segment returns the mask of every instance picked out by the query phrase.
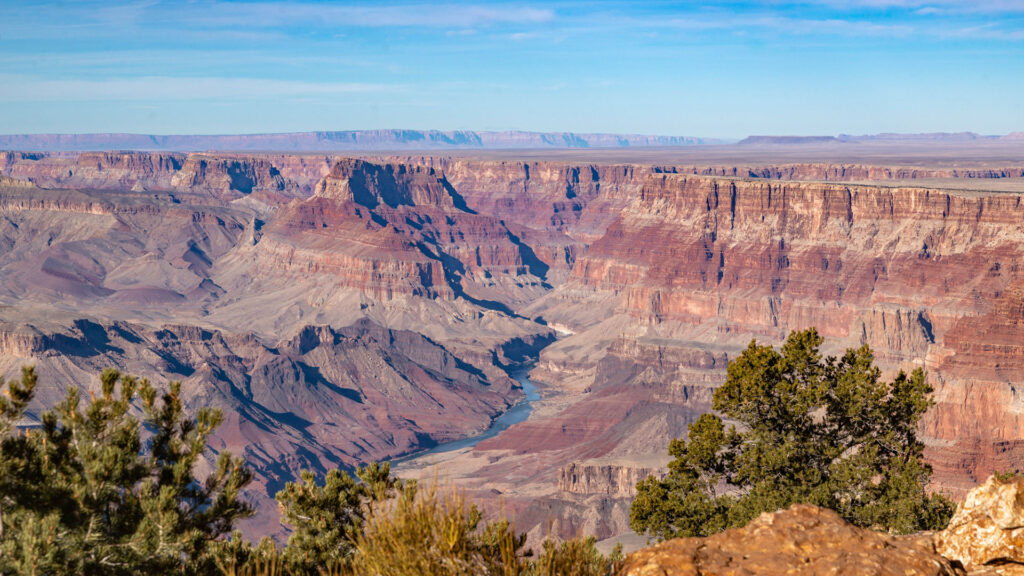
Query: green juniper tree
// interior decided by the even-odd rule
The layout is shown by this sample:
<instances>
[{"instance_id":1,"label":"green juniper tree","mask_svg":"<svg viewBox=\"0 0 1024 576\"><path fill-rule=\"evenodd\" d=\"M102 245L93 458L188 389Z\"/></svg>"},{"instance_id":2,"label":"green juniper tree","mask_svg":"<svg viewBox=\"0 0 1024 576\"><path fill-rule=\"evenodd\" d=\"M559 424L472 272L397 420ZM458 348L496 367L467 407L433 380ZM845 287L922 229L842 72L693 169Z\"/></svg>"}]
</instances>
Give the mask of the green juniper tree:
<instances>
[{"instance_id":1,"label":"green juniper tree","mask_svg":"<svg viewBox=\"0 0 1024 576\"><path fill-rule=\"evenodd\" d=\"M307 470L302 472L300 481L287 483L276 495L281 511L281 521L293 529L284 552L285 560L293 569L302 573L316 573L317 568L342 566L348 563L358 531L361 527L368 507L372 502L389 497L403 483L390 475L390 463L373 463L355 470L355 477L340 469L328 471L323 485L317 485L314 472Z\"/></svg>"},{"instance_id":2,"label":"green juniper tree","mask_svg":"<svg viewBox=\"0 0 1024 576\"><path fill-rule=\"evenodd\" d=\"M51 545L58 536L59 518L51 503L59 496L47 482L39 443L17 428L35 391L38 380L32 367L24 367L19 380L4 381L0 378L0 386L3 390L0 400L0 574L44 574L47 566L56 566L62 563L62 549Z\"/></svg>"},{"instance_id":3,"label":"green juniper tree","mask_svg":"<svg viewBox=\"0 0 1024 576\"><path fill-rule=\"evenodd\" d=\"M854 524L901 533L944 527L953 512L952 502L939 495L929 495L925 489L932 470L923 460L923 445L916 436L920 419L932 403L924 372L918 368L908 375L901 371L890 383L883 380L868 346L848 350L841 358L823 358L819 350L823 341L814 328L792 333L779 351L754 342L728 366L726 383L713 394L713 409L723 416L705 414L689 427L688 442L678 439L671 441L669 473L663 480L650 477L640 482L631 510L631 526L638 532L664 538L713 534L730 527L744 525L762 512L779 510L795 503L809 503L832 509Z\"/></svg>"},{"instance_id":4,"label":"green juniper tree","mask_svg":"<svg viewBox=\"0 0 1024 576\"><path fill-rule=\"evenodd\" d=\"M254 546L231 530L237 520L253 513L239 495L252 476L241 460L219 453L211 474L202 480L195 476L211 435L222 419L218 410L200 409L193 419L184 413L180 383L171 383L163 394L148 383L109 369L101 374L99 393L87 399L72 389L61 403L42 414L40 427L24 429L24 418L38 382L33 368L25 368L19 380L0 384L0 569L0 575L224 575L243 576L311 575L504 574L511 576L607 576L616 572L622 557L600 555L592 538L545 544L538 559L530 560L522 549L525 539L507 519L484 522L482 513L457 490L442 493L433 488L418 490L416 483L393 478L388 464L371 464L356 470L354 477L339 469L328 473L322 486L309 471L277 493L283 523L293 530L287 546L281 549L269 538Z\"/></svg>"},{"instance_id":5,"label":"green juniper tree","mask_svg":"<svg viewBox=\"0 0 1024 576\"><path fill-rule=\"evenodd\" d=\"M87 403L74 388L58 406L42 415L40 428L18 431L14 423L23 418L37 381L33 369L24 369L21 380L9 383L0 408L0 572L7 574L207 574L214 568L212 543L230 531L235 521L252 513L249 505L240 499L240 492L252 477L241 461L224 452L217 457L214 472L201 481L194 476L210 435L222 420L219 411L202 408L194 420L184 414L178 382L161 395L145 380L139 380L112 370L103 371L99 395L91 395ZM143 420L132 417L132 407L138 398ZM143 442L143 424L150 437Z\"/></svg>"}]
</instances>

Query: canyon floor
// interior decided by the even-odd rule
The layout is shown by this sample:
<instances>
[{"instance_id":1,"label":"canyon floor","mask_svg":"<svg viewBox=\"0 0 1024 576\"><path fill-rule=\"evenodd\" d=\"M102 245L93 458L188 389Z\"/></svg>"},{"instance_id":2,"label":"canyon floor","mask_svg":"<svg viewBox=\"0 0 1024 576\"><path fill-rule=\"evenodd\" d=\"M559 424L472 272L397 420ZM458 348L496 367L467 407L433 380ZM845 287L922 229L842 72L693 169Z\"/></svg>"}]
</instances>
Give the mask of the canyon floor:
<instances>
[{"instance_id":1,"label":"canyon floor","mask_svg":"<svg viewBox=\"0 0 1024 576\"><path fill-rule=\"evenodd\" d=\"M527 368L539 394L527 419L471 447L401 462L401 475L454 482L513 517L532 538L593 534L610 542L641 543L628 529L628 506L635 482L665 466L668 442L709 407L711 391L723 381L727 362L752 340L777 344L789 331L816 325L832 353L867 342L885 371L924 366L937 399L922 425L936 488L958 496L995 470L1024 469L1024 267L1024 141L839 143L816 146L715 146L635 150L410 152L369 154L88 152L74 153L0 152L0 374L12 376L22 364L35 363L43 380L33 415L73 386L95 387L99 371L110 365L157 381L182 380L191 407L216 405L227 415L213 447L245 456L258 473L249 495L262 506L245 528L251 535L280 533L271 496L301 469L325 470L406 456L452 440L477 435L524 396L512 374Z\"/></svg>"}]
</instances>

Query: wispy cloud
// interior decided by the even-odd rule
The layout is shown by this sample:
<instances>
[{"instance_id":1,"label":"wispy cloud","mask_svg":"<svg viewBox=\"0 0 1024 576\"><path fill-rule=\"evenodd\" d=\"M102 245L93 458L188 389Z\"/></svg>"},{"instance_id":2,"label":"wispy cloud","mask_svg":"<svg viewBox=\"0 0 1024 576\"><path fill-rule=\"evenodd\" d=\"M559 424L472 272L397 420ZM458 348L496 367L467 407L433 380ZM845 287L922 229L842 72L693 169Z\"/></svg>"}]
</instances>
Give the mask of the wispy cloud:
<instances>
[{"instance_id":1,"label":"wispy cloud","mask_svg":"<svg viewBox=\"0 0 1024 576\"><path fill-rule=\"evenodd\" d=\"M879 24L868 20L824 19L812 19L777 17L766 17L757 20L755 25L784 32L805 35L811 34L818 35L824 35L839 34L849 36L905 36L914 32L914 27L904 24Z\"/></svg>"},{"instance_id":2,"label":"wispy cloud","mask_svg":"<svg viewBox=\"0 0 1024 576\"><path fill-rule=\"evenodd\" d=\"M523 24L549 22L556 17L552 9L526 5L435 3L383 4L366 4L342 5L303 1L231 2L200 1L196 2L161 4L156 2L132 3L127 11L124 7L107 8L95 14L108 23L115 20L123 24L141 25L155 20L181 22L193 27L266 29L299 26L315 28L328 27L418 27L467 28L503 24Z\"/></svg>"},{"instance_id":3,"label":"wispy cloud","mask_svg":"<svg viewBox=\"0 0 1024 576\"><path fill-rule=\"evenodd\" d=\"M107 77L136 74L151 75L154 69L162 70L165 75L184 74L195 74L196 63L216 64L219 68L236 70L242 66L250 66L256 63L263 65L318 68L326 67L377 68L389 65L385 59L370 59L335 53L312 53L284 54L271 51L224 49L213 50L183 49L85 51L81 52L42 52L10 53L0 51L0 66L10 74L24 73L33 76L32 71L56 69L65 74L71 72L77 77L96 75Z\"/></svg>"},{"instance_id":4,"label":"wispy cloud","mask_svg":"<svg viewBox=\"0 0 1024 576\"><path fill-rule=\"evenodd\" d=\"M143 101L194 100L250 100L337 96L358 93L380 93L403 91L405 86L390 84L318 82L304 82L249 78L220 78L151 76L122 79L92 80L51 80L5 75L0 75L0 102L53 101Z\"/></svg>"},{"instance_id":5,"label":"wispy cloud","mask_svg":"<svg viewBox=\"0 0 1024 576\"><path fill-rule=\"evenodd\" d=\"M106 3L87 1L63 4L46 9L32 6L0 3L0 36L18 39L65 39L71 37L128 37L151 33L164 37L170 30L179 35L170 37L181 42L187 39L213 40L202 35L212 31L225 41L233 34L240 40L260 40L262 35L284 31L301 34L317 31L339 31L347 29L374 28L466 29L507 25L535 25L554 21L557 13L551 8L520 4L466 4L455 1L396 4L366 3L327 3L299 0L294 2L281 0L236 2L201 0L189 2L163 2L156 0L130 2L116 1Z\"/></svg>"},{"instance_id":6,"label":"wispy cloud","mask_svg":"<svg viewBox=\"0 0 1024 576\"><path fill-rule=\"evenodd\" d=\"M320 25L364 27L423 27L468 28L498 24L518 24L547 22L554 19L555 13L550 9L527 6L507 5L419 4L370 6L342 6L313 3L271 2L199 5L199 9L192 11L198 22L207 25L226 26L276 27L285 24L315 23Z\"/></svg>"},{"instance_id":7,"label":"wispy cloud","mask_svg":"<svg viewBox=\"0 0 1024 576\"><path fill-rule=\"evenodd\" d=\"M819 19L807 18L798 18L770 15L727 18L700 16L662 20L649 20L638 24L638 26L652 29L667 28L699 32L720 30L737 31L752 33L814 35L875 36L904 36L914 33L914 27L908 24L881 24L866 20L852 20L836 18Z\"/></svg>"},{"instance_id":8,"label":"wispy cloud","mask_svg":"<svg viewBox=\"0 0 1024 576\"><path fill-rule=\"evenodd\" d=\"M913 0L809 0L802 2L767 0L756 5L756 10L741 11L723 10L721 5L671 17L621 17L615 14L603 14L607 26L618 25L648 36L659 30L679 30L698 34L727 32L752 38L785 38L789 36L905 39L909 38L976 39L995 41L1014 42L1024 39L1024 0L1009 0L985 6L949 0L928 2ZM867 8L876 8L882 11L900 8L908 9L908 13L896 18L889 14L876 14ZM996 18L991 15L1002 10L1003 16ZM1022 11L1021 18L1012 14L1018 10ZM806 7L819 6L814 11ZM856 8L857 12L844 11Z\"/></svg>"},{"instance_id":9,"label":"wispy cloud","mask_svg":"<svg viewBox=\"0 0 1024 576\"><path fill-rule=\"evenodd\" d=\"M1024 29L1015 29L1009 30L1002 28L995 24L981 25L962 27L945 31L944 36L954 38L961 38L1004 41L1024 41Z\"/></svg>"},{"instance_id":10,"label":"wispy cloud","mask_svg":"<svg viewBox=\"0 0 1024 576\"><path fill-rule=\"evenodd\" d=\"M893 9L912 10L921 14L984 14L1007 13L1024 13L1024 0L802 0L795 4L817 5L842 10L878 9L885 10ZM780 4L783 2L769 2L769 4Z\"/></svg>"}]
</instances>

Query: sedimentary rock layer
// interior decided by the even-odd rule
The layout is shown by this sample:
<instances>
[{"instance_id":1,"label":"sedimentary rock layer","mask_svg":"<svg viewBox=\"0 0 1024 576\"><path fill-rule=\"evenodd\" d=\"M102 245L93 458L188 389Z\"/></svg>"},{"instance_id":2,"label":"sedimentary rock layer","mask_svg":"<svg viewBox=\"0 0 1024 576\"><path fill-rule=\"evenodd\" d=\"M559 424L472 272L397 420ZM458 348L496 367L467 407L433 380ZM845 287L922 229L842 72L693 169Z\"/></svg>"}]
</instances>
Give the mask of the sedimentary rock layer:
<instances>
[{"instance_id":1,"label":"sedimentary rock layer","mask_svg":"<svg viewBox=\"0 0 1024 576\"><path fill-rule=\"evenodd\" d=\"M930 371L939 402L927 417L926 430L935 448L929 453L938 469L940 481L952 485L973 481L995 466L1013 466L1020 427L1013 390L1017 379L1021 273L1017 265L1024 243L1019 224L1024 216L1024 202L1015 195L970 195L909 187L897 188L809 183L771 183L670 175L650 176L642 192L577 262L565 287L583 287L619 294L621 310L640 324L679 338L733 349L752 337L775 343L789 331L815 325L832 346L870 344L883 365L893 369L921 365ZM996 454L991 450L976 451L979 445L1000 447Z\"/></svg>"}]
</instances>

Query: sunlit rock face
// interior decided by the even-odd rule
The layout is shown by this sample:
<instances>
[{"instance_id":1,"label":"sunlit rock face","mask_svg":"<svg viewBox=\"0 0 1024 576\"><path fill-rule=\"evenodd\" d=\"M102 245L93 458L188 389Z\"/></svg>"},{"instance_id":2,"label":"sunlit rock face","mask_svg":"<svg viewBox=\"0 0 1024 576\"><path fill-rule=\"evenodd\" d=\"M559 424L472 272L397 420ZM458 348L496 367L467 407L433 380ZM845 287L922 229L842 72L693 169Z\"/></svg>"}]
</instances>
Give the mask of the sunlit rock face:
<instances>
[{"instance_id":1,"label":"sunlit rock face","mask_svg":"<svg viewBox=\"0 0 1024 576\"><path fill-rule=\"evenodd\" d=\"M964 575L965 571L960 565L938 554L926 537L896 537L851 525L832 511L807 505L795 505L787 510L762 515L743 528L732 529L706 538L682 538L667 541L630 555L621 573L625 576L694 576L739 574L840 575L885 574L905 574L947 576Z\"/></svg>"},{"instance_id":2,"label":"sunlit rock face","mask_svg":"<svg viewBox=\"0 0 1024 576\"><path fill-rule=\"evenodd\" d=\"M741 181L692 176L658 175L649 177L642 192L577 261L564 288L616 293L618 310L631 318L641 336L693 342L734 352L751 338L777 343L789 331L815 325L833 350L868 343L882 366L892 369L924 366L936 388L937 405L928 415L924 428L940 485L965 488L992 469L1010 467L1019 459L1020 423L1016 388L1022 354L1021 258L1023 205L1016 196L963 194L910 187L879 187L816 183Z\"/></svg>"},{"instance_id":3,"label":"sunlit rock face","mask_svg":"<svg viewBox=\"0 0 1024 576\"><path fill-rule=\"evenodd\" d=\"M936 550L948 558L958 561L968 570L1009 576L1024 574L1024 479L1017 477L1002 479L993 475L983 484L968 492L946 529L935 534L934 539Z\"/></svg>"}]
</instances>

